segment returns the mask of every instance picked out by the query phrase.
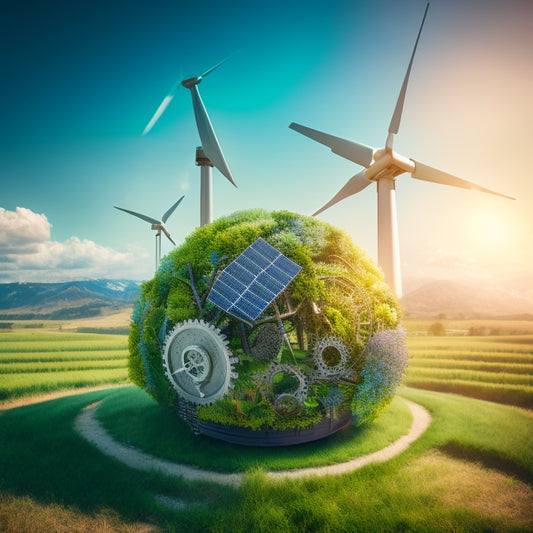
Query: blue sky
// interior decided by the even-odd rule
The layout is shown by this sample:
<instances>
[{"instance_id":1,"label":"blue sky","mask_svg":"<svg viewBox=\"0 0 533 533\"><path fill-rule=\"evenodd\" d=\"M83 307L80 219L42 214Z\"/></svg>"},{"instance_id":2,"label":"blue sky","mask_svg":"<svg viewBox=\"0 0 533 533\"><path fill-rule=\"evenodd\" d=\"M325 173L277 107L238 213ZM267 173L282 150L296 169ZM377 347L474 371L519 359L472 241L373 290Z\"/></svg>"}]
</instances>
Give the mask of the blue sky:
<instances>
[{"instance_id":1,"label":"blue sky","mask_svg":"<svg viewBox=\"0 0 533 533\"><path fill-rule=\"evenodd\" d=\"M425 0L369 2L338 1L202 2L113 0L32 2L4 0L0 24L2 83L0 150L0 281L40 281L94 277L150 278L153 272L153 235L148 224L113 209L113 204L159 218L183 193L186 198L166 224L177 244L199 224L199 170L194 163L195 148L199 143L188 90L181 90L153 130L145 138L141 134L152 114L177 79L197 75L229 55L228 61L198 86L239 189L214 170L214 216L218 217L243 208L288 209L309 215L333 196L359 168L287 127L292 121L378 147L382 145L425 6ZM431 6L416 56L395 149L403 155L519 198L517 202L399 177L397 185L400 244L404 280L407 284L435 278L462 279L532 288L532 193L529 159L533 113L533 3L527 0L434 0ZM376 196L374 186L323 213L320 217L345 229L371 256L376 257ZM169 242L163 242L164 254L172 248Z\"/></svg>"}]
</instances>

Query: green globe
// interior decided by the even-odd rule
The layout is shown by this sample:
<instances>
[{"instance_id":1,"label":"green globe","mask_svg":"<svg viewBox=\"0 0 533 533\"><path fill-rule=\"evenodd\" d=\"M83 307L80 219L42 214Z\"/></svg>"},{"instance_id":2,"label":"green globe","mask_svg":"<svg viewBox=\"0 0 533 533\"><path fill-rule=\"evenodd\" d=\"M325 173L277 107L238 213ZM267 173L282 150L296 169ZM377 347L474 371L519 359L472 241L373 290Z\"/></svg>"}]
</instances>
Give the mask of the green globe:
<instances>
[{"instance_id":1,"label":"green globe","mask_svg":"<svg viewBox=\"0 0 533 533\"><path fill-rule=\"evenodd\" d=\"M193 431L243 444L277 445L292 444L320 438L352 423L361 424L375 419L391 401L407 367L406 335L399 325L399 306L394 294L384 282L382 274L372 261L342 230L313 218L284 211L247 210L238 212L197 229L163 259L154 278L144 283L133 313L129 341L129 375L132 382L143 389L159 403L172 408L189 423ZM219 292L221 272L244 265L241 254L256 242L260 238L301 268L290 281L283 281L283 290L250 319L232 311L213 295ZM228 290L239 300L245 296L248 271L243 278Z\"/></svg>"}]
</instances>

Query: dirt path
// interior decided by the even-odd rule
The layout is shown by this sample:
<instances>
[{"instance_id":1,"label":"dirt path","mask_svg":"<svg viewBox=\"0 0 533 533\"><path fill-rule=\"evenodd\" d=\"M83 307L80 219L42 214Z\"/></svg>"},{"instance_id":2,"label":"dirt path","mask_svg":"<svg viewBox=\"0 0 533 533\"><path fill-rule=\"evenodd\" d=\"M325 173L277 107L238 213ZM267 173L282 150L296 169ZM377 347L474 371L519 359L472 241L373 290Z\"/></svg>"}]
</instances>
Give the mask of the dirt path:
<instances>
[{"instance_id":1,"label":"dirt path","mask_svg":"<svg viewBox=\"0 0 533 533\"><path fill-rule=\"evenodd\" d=\"M51 393L44 394L19 398L12 400L0 401L0 411L31 405L64 397L87 393L97 391L121 387L131 386L131 383L126 383L124 384L110 384L93 387L85 387L74 389L68 389Z\"/></svg>"},{"instance_id":2,"label":"dirt path","mask_svg":"<svg viewBox=\"0 0 533 533\"><path fill-rule=\"evenodd\" d=\"M75 429L85 438L94 445L103 453L133 468L146 471L157 470L169 475L196 481L200 480L228 485L239 486L245 474L240 473L230 474L220 473L168 461L151 455L134 448L123 445L113 439L98 422L95 416L96 408L100 402L96 402L83 410L75 421ZM381 450L364 456L358 457L346 462L327 466L272 472L267 472L267 476L272 479L289 478L297 478L313 476L335 475L351 472L368 464L384 462L406 450L410 444L420 437L429 426L431 422L431 417L428 411L420 405L402 398L411 410L413 417L413 423L408 433Z\"/></svg>"}]
</instances>

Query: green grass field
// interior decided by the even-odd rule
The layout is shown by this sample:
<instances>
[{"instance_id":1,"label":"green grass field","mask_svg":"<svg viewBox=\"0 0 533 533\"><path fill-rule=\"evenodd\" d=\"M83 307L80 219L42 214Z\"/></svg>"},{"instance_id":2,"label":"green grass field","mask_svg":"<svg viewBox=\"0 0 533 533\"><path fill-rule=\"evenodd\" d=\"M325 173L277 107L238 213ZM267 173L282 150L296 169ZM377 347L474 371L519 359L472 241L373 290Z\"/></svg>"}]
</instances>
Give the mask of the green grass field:
<instances>
[{"instance_id":1,"label":"green grass field","mask_svg":"<svg viewBox=\"0 0 533 533\"><path fill-rule=\"evenodd\" d=\"M118 418L128 411L127 389L114 389L83 394L9 410L0 415L0 434L10 436L0 440L0 530L11 532L138 531L236 533L253 532L322 533L384 531L524 532L533 530L533 447L531 443L533 420L531 413L511 407L447 394L403 388L400 394L426 407L434 418L431 426L407 451L386 463L371 465L349 474L293 480L269 480L257 465L248 470L243 485L237 488L170 478L162 474L140 472L102 454L74 431L72 422L84 407L103 398ZM213 455L241 454L241 447L213 442L210 449ZM161 496L180 501L183 508L173 509L161 504ZM305 450L298 452L305 461Z\"/></svg>"},{"instance_id":2,"label":"green grass field","mask_svg":"<svg viewBox=\"0 0 533 533\"><path fill-rule=\"evenodd\" d=\"M454 336L438 337L412 335L408 338L410 358L408 372L400 394L426 407L434 418L429 430L403 454L383 464L371 465L353 473L331 477L274 481L265 477L262 469L334 462L373 451L403 432L410 419L399 399L375 424L334 437L330 442L288 449L284 452L252 450L193 436L184 425L133 386L92 392L0 412L0 531L33 533L106 531L135 532L281 532L452 531L456 532L533 531L533 416L530 410L533 405L533 334L477 337ZM0 333L0 401L81 387L127 383L127 336L16 330ZM247 472L243 486L237 489L207 483L171 479L161 474L139 472L103 455L73 430L74 419L85 406L104 399L96 415L116 438L156 455L220 470ZM181 508L176 510L162 504L160 497L179 499Z\"/></svg>"},{"instance_id":3,"label":"green grass field","mask_svg":"<svg viewBox=\"0 0 533 533\"><path fill-rule=\"evenodd\" d=\"M404 384L413 387L430 390L456 393L471 397L533 409L533 335L468 337L447 336L439 337L413 336L408 338L409 354L409 365Z\"/></svg>"},{"instance_id":4,"label":"green grass field","mask_svg":"<svg viewBox=\"0 0 533 533\"><path fill-rule=\"evenodd\" d=\"M58 391L87 387L127 383L127 336L32 331L22 332L0 332L0 401Z\"/></svg>"}]
</instances>

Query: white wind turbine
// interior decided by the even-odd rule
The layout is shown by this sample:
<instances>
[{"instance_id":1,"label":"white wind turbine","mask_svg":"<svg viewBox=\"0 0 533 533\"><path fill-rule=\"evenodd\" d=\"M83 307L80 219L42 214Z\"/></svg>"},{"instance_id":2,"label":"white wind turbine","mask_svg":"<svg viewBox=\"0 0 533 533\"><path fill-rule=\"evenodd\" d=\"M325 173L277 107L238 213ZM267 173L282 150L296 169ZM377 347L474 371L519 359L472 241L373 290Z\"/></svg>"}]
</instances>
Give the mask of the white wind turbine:
<instances>
[{"instance_id":1,"label":"white wind turbine","mask_svg":"<svg viewBox=\"0 0 533 533\"><path fill-rule=\"evenodd\" d=\"M361 191L372 183L377 182L378 206L378 263L384 273L386 280L398 297L402 296L401 276L396 208L395 178L402 173L410 173L413 178L421 180L490 193L510 199L514 198L488 189L403 156L393 151L394 135L398 133L410 73L415 53L430 3L427 3L421 25L393 114L384 148L378 149L349 140L337 137L293 123L288 127L326 146L334 153L366 168L354 175L334 197L312 215L315 216L342 200Z\"/></svg>"},{"instance_id":2,"label":"white wind turbine","mask_svg":"<svg viewBox=\"0 0 533 533\"><path fill-rule=\"evenodd\" d=\"M171 238L170 234L164 225L167 220L184 198L183 195L179 200L172 205L164 214L160 220L132 211L120 207L114 206L117 209L126 212L151 224L151 229L156 231L155 238L155 265L156 271L158 270L161 257L161 233L162 231L175 246L175 241Z\"/></svg>"},{"instance_id":3,"label":"white wind turbine","mask_svg":"<svg viewBox=\"0 0 533 533\"><path fill-rule=\"evenodd\" d=\"M202 145L196 149L196 164L201 167L200 219L200 225L202 226L212 221L212 167L215 166L233 185L237 187L222 151L197 87L203 78L219 67L226 60L224 60L200 75L176 82L169 93L164 99L144 130L143 136L149 132L173 99L180 85L190 90L195 118Z\"/></svg>"}]
</instances>

